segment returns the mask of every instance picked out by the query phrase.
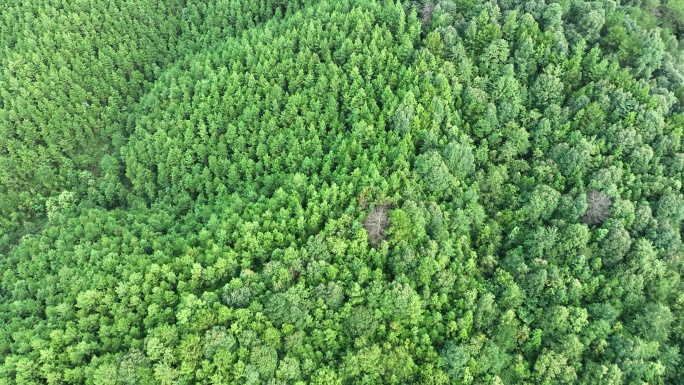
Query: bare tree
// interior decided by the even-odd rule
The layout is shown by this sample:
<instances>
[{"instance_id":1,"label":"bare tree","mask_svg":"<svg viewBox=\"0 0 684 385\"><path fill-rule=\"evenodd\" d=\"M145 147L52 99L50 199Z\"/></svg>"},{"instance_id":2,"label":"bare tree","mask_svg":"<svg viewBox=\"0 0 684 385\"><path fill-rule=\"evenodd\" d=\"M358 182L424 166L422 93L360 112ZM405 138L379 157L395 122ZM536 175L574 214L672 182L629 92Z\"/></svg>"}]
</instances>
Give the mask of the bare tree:
<instances>
[{"instance_id":1,"label":"bare tree","mask_svg":"<svg viewBox=\"0 0 684 385\"><path fill-rule=\"evenodd\" d=\"M390 223L389 218L388 205L376 205L371 213L367 215L364 221L364 228L366 231L370 240L371 244L376 245L386 238L386 230Z\"/></svg>"},{"instance_id":2,"label":"bare tree","mask_svg":"<svg viewBox=\"0 0 684 385\"><path fill-rule=\"evenodd\" d=\"M610 215L610 210L612 205L612 201L605 193L597 191L592 191L588 193L586 198L588 207L586 212L582 219L586 224L593 225L601 223L607 219Z\"/></svg>"},{"instance_id":3,"label":"bare tree","mask_svg":"<svg viewBox=\"0 0 684 385\"><path fill-rule=\"evenodd\" d=\"M432 15L435 8L435 4L431 3L425 3L422 8L421 11L421 21L423 25L425 25L429 24L432 18Z\"/></svg>"}]
</instances>

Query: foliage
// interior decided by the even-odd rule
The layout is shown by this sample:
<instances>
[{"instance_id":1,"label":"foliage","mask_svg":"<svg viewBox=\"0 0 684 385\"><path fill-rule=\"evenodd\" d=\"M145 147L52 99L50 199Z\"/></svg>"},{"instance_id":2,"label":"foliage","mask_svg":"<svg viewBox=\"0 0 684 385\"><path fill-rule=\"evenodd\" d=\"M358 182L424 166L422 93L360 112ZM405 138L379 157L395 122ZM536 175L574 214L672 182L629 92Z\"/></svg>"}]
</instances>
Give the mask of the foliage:
<instances>
[{"instance_id":1,"label":"foliage","mask_svg":"<svg viewBox=\"0 0 684 385\"><path fill-rule=\"evenodd\" d=\"M8 2L0 19L0 260L0 384L148 384L179 383L328 384L677 383L683 378L684 314L681 229L684 218L684 125L680 1L398 1L370 0L316 1L176 1L156 3L117 1L109 2Z\"/></svg>"}]
</instances>

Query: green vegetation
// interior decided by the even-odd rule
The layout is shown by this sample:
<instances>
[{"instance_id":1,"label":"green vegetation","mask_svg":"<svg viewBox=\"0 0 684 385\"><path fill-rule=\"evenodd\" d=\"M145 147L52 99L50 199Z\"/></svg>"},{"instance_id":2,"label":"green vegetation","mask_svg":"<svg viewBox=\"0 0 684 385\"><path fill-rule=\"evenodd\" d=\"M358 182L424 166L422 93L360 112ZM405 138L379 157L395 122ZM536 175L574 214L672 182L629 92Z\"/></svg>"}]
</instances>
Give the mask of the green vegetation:
<instances>
[{"instance_id":1,"label":"green vegetation","mask_svg":"<svg viewBox=\"0 0 684 385\"><path fill-rule=\"evenodd\" d=\"M369 0L311 1L97 1L85 2L8 2L0 20L0 291L0 384L644 384L678 384L684 377L684 249L682 242L684 155L684 77L679 39L684 31L684 7L680 1L529 1L443 0L428 2Z\"/></svg>"}]
</instances>

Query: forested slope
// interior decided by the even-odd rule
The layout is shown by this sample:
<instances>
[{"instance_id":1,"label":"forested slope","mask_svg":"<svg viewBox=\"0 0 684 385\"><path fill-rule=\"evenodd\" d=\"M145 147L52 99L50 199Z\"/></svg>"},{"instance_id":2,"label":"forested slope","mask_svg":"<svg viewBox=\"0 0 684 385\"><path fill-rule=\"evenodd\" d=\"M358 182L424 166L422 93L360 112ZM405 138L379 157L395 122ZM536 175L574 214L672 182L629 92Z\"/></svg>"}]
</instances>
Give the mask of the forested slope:
<instances>
[{"instance_id":1,"label":"forested slope","mask_svg":"<svg viewBox=\"0 0 684 385\"><path fill-rule=\"evenodd\" d=\"M0 237L31 232L45 216L45 199L58 195L62 190L90 184L102 173L100 162L103 155L118 151L128 133L126 127L136 104L170 63L194 52L214 40L220 40L269 19L277 19L302 6L299 0L277 4L261 1L237 2L228 0L208 3L193 1L142 2L134 1L75 1L71 2L51 1L30 3L10 1L3 5L2 20L0 27L0 102Z\"/></svg>"},{"instance_id":2,"label":"forested slope","mask_svg":"<svg viewBox=\"0 0 684 385\"><path fill-rule=\"evenodd\" d=\"M102 5L101 14L46 6L32 14L21 3L7 13L0 38L5 80L0 80L2 147L3 253L0 268L0 384L77 383L97 384L246 383L290 384L379 383L681 384L684 331L681 224L684 219L682 125L682 61L677 20L657 17L676 8L677 2L619 5L615 2L439 1L432 3L347 0L326 2L241 2ZM83 52L98 52L83 59L66 31L61 44L50 46L51 34L27 35L38 19L42 28L83 30L103 22L117 39L89 42ZM119 42L118 30L139 37ZM108 66L107 49L121 59Z\"/></svg>"}]
</instances>

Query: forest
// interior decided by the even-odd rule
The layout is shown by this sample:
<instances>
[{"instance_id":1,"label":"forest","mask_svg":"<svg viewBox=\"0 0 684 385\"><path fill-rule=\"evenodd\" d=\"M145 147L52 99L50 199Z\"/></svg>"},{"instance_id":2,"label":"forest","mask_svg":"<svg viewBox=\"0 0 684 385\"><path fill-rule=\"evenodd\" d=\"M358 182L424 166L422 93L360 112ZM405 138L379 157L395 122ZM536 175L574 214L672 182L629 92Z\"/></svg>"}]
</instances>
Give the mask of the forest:
<instances>
[{"instance_id":1,"label":"forest","mask_svg":"<svg viewBox=\"0 0 684 385\"><path fill-rule=\"evenodd\" d=\"M281 385L326 384L684 384L684 192L684 0L114 0L34 1L6 0L0 16L0 384L258 384Z\"/></svg>"}]
</instances>

